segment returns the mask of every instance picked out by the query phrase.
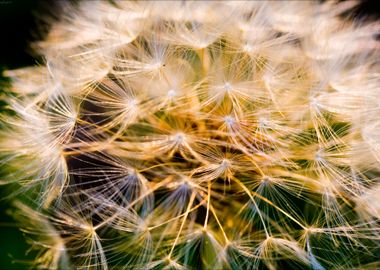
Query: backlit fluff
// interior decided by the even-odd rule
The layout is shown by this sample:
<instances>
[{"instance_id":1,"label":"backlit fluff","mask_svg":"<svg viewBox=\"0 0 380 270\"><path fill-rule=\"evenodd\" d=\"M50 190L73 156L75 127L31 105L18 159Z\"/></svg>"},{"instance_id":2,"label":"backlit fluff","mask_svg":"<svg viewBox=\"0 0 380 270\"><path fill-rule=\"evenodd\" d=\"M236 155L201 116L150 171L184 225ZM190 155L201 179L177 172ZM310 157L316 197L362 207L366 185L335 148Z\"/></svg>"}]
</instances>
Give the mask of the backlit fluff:
<instances>
[{"instance_id":1,"label":"backlit fluff","mask_svg":"<svg viewBox=\"0 0 380 270\"><path fill-rule=\"evenodd\" d=\"M3 98L15 114L2 113L1 148L3 170L9 172L1 183L17 183L22 188L15 194L29 198L31 206L17 201L13 212L23 231L30 235L36 258L31 264L40 269L376 269L379 265L380 229L379 225L380 107L379 44L374 38L380 29L378 24L351 21L340 16L355 7L355 2L263 1L156 1L83 1L75 6L65 5L60 21L52 22L47 39L34 45L44 59L43 65L4 72L12 81L8 96Z\"/></svg>"}]
</instances>

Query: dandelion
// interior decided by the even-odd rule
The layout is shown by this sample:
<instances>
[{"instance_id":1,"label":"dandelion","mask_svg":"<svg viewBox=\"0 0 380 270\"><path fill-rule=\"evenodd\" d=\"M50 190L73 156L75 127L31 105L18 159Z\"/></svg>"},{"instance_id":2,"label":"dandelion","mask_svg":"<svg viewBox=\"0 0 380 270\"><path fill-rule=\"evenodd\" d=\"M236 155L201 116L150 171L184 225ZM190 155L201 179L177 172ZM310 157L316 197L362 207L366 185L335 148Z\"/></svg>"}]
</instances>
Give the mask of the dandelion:
<instances>
[{"instance_id":1,"label":"dandelion","mask_svg":"<svg viewBox=\"0 0 380 270\"><path fill-rule=\"evenodd\" d=\"M36 43L35 47L45 60L42 65L4 72L12 81L8 96L4 98L13 114L1 114L1 167L8 173L0 183L21 186L14 194L18 199L12 212L29 239L36 254L31 266L40 269L336 269L378 269L380 238L379 215L380 83L378 70L379 44L374 37L380 29L379 23L352 21L343 18L356 6L355 2L279 2L239 1L205 2L84 1L74 6L67 4L60 19L51 23L51 30L44 41Z\"/></svg>"}]
</instances>

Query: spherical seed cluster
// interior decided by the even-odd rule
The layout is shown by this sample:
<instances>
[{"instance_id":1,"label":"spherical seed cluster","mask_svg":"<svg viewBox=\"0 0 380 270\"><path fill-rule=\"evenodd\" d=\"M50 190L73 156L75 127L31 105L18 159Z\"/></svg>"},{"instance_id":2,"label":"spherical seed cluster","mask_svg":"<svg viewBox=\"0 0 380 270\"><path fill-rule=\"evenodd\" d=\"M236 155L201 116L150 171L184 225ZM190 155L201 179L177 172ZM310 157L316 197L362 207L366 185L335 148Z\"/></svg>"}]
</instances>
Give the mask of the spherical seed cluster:
<instances>
[{"instance_id":1,"label":"spherical seed cluster","mask_svg":"<svg viewBox=\"0 0 380 270\"><path fill-rule=\"evenodd\" d=\"M36 45L47 64L5 72L12 80L12 94L6 99L14 114L2 114L1 144L2 164L9 173L5 180L21 185L20 191L33 203L16 202L14 214L30 237L37 256L32 264L39 269L371 269L379 268L380 219L380 102L379 49L374 36L380 28L377 23L360 23L344 20L339 16L350 10L356 3L293 1L231 1L215 2L161 1L153 2L117 1L82 1L79 5L66 7L60 21L53 23L46 39Z\"/></svg>"}]
</instances>

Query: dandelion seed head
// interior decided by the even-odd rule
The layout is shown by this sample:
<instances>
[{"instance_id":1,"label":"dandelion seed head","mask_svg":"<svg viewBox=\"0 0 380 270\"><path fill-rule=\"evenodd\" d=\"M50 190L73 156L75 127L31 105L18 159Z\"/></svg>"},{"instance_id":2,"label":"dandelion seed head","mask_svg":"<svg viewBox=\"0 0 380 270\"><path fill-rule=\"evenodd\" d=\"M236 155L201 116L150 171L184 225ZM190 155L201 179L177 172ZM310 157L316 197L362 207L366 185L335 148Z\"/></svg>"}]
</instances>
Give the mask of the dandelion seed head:
<instances>
[{"instance_id":1,"label":"dandelion seed head","mask_svg":"<svg viewBox=\"0 0 380 270\"><path fill-rule=\"evenodd\" d=\"M11 80L10 95L3 96L12 114L1 113L0 164L8 174L1 182L20 185L14 196L25 195L32 205L16 204L15 216L31 235L32 242L38 251L31 268L70 269L358 269L373 267L379 253L379 195L380 133L379 110L380 84L378 68L379 42L373 37L380 31L379 23L345 19L356 5L355 1L337 2L221 1L84 1L76 5L64 4L61 19L50 22L51 29L44 40L36 43L35 48L44 60L39 66L4 72Z\"/></svg>"}]
</instances>

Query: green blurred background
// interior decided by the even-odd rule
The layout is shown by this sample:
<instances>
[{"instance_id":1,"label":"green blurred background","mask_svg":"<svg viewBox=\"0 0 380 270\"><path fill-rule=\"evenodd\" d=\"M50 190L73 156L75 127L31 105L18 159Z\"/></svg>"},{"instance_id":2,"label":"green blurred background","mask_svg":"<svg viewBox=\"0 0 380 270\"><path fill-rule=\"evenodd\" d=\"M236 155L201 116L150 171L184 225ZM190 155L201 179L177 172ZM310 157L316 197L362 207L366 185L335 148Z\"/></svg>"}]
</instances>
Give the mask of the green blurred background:
<instances>
[{"instance_id":1,"label":"green blurred background","mask_svg":"<svg viewBox=\"0 0 380 270\"><path fill-rule=\"evenodd\" d=\"M42 38L47 29L46 25L40 18L47 15L54 17L59 14L58 10L60 5L68 0L51 1L47 0L0 0L0 72L6 69L12 69L42 63L42 60L32 53L29 46L30 42L37 40ZM9 209L11 204L9 200L3 199L10 193L11 187L0 186L0 270L27 269L31 267L25 262L32 259L32 254L27 254L28 246L24 239L23 234L17 228L12 218L7 213L7 209ZM356 16L367 18L380 18L380 8L375 1L363 1L359 8L355 12ZM0 74L0 100L4 93L4 86L7 82ZM0 111L4 109L4 104L0 102ZM1 170L0 168L0 179L2 179Z\"/></svg>"}]
</instances>

